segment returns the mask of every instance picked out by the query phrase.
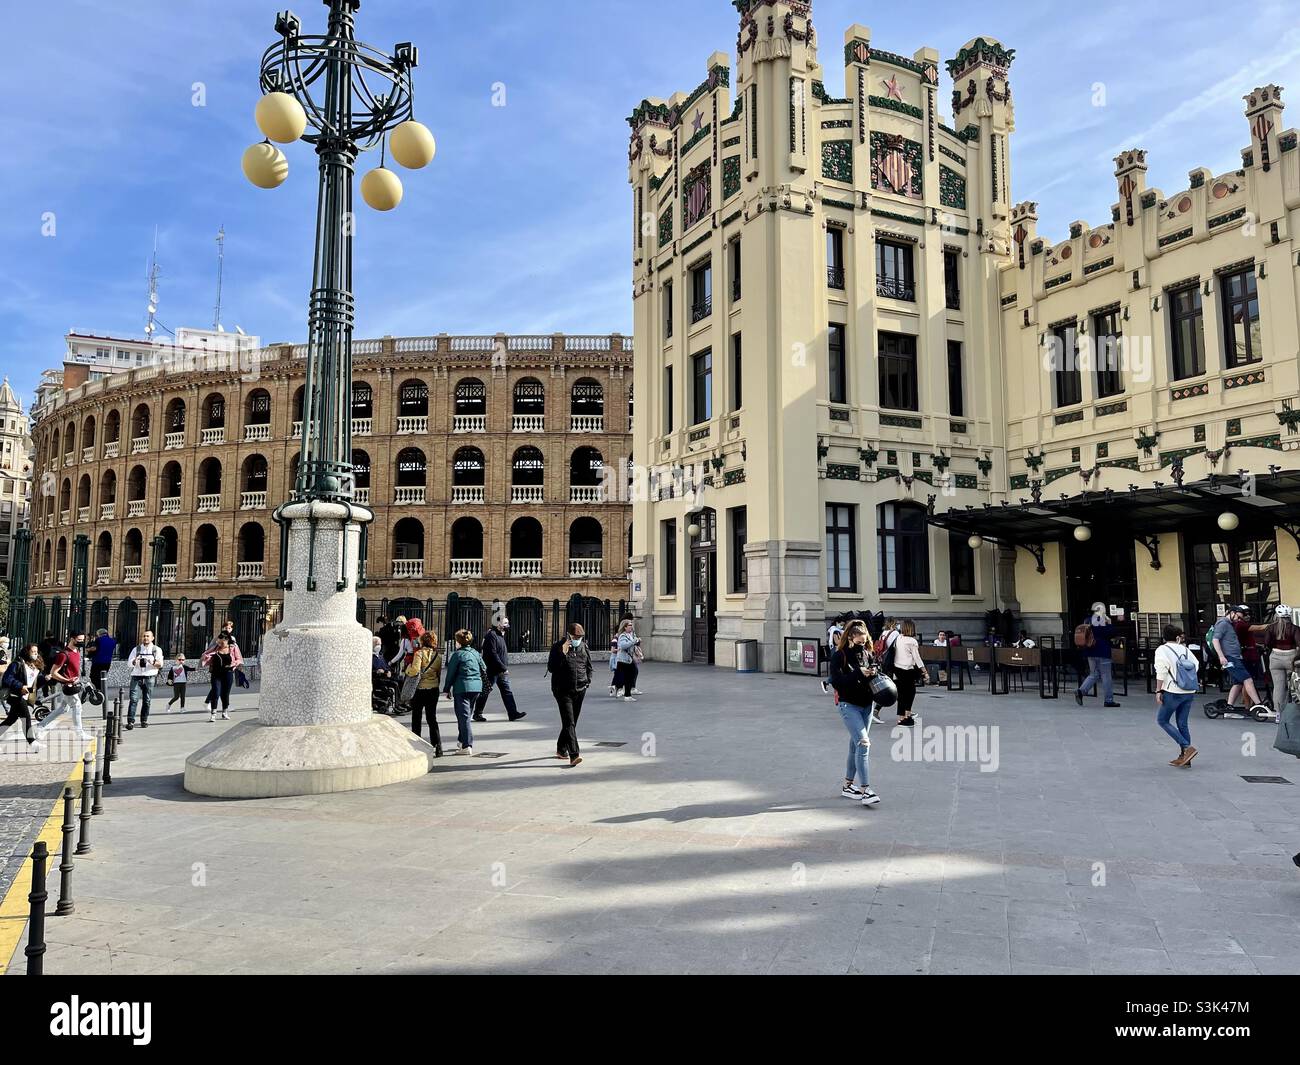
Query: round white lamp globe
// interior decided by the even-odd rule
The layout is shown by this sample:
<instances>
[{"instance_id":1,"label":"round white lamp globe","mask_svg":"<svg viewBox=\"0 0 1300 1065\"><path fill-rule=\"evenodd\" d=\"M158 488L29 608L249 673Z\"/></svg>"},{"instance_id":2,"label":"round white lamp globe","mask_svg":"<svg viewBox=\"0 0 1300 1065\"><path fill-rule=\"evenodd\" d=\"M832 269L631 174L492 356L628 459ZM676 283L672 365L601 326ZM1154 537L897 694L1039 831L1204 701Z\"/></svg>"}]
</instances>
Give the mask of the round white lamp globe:
<instances>
[{"instance_id":1,"label":"round white lamp globe","mask_svg":"<svg viewBox=\"0 0 1300 1065\"><path fill-rule=\"evenodd\" d=\"M381 212L391 211L399 205L403 196L403 189L401 181L393 171L380 167L366 174L361 183L361 191L363 199L371 208Z\"/></svg>"},{"instance_id":2,"label":"round white lamp globe","mask_svg":"<svg viewBox=\"0 0 1300 1065\"><path fill-rule=\"evenodd\" d=\"M972 535L968 540L968 547L973 550L979 550L984 545L984 539L978 535Z\"/></svg>"},{"instance_id":3,"label":"round white lamp globe","mask_svg":"<svg viewBox=\"0 0 1300 1065\"><path fill-rule=\"evenodd\" d=\"M701 532L701 527L695 523L691 523L687 528L688 535L692 538L698 538Z\"/></svg>"},{"instance_id":4,"label":"round white lamp globe","mask_svg":"<svg viewBox=\"0 0 1300 1065\"><path fill-rule=\"evenodd\" d=\"M255 186L262 189L273 189L283 184L288 175L288 161L282 152L273 145L266 142L261 142L248 148L243 155L241 165L246 178Z\"/></svg>"},{"instance_id":5,"label":"round white lamp globe","mask_svg":"<svg viewBox=\"0 0 1300 1065\"><path fill-rule=\"evenodd\" d=\"M1090 526L1086 525L1079 525L1074 530L1074 538L1081 543L1085 543L1091 540L1093 534Z\"/></svg>"},{"instance_id":6,"label":"round white lamp globe","mask_svg":"<svg viewBox=\"0 0 1300 1065\"><path fill-rule=\"evenodd\" d=\"M422 124L413 120L409 120L395 127L390 136L389 151L393 158L402 166L408 169L422 169L431 163L436 153L436 141L430 130Z\"/></svg>"},{"instance_id":7,"label":"round white lamp globe","mask_svg":"<svg viewBox=\"0 0 1300 1065\"><path fill-rule=\"evenodd\" d=\"M307 117L302 105L291 95L281 92L273 92L263 96L256 105L255 120L260 130L268 139L280 143L291 143L301 138L306 129Z\"/></svg>"},{"instance_id":8,"label":"round white lamp globe","mask_svg":"<svg viewBox=\"0 0 1300 1065\"><path fill-rule=\"evenodd\" d=\"M1229 512L1224 512L1219 515L1217 521L1218 526L1222 531L1229 532L1237 530L1240 525L1240 519L1235 513Z\"/></svg>"}]
</instances>

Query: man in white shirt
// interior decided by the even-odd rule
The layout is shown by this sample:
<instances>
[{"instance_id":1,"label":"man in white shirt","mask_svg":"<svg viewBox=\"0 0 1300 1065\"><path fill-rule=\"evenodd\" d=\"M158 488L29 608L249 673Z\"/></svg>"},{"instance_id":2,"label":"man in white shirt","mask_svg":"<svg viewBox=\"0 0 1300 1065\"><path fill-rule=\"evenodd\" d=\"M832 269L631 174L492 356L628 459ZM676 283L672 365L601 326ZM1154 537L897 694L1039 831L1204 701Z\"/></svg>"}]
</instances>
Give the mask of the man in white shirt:
<instances>
[{"instance_id":1,"label":"man in white shirt","mask_svg":"<svg viewBox=\"0 0 1300 1065\"><path fill-rule=\"evenodd\" d=\"M138 702L141 707L141 728L147 728L153 687L164 664L163 650L154 643L154 634L150 631L144 631L140 642L132 651L129 657L131 668L130 695L126 728L130 730L134 728Z\"/></svg>"}]
</instances>

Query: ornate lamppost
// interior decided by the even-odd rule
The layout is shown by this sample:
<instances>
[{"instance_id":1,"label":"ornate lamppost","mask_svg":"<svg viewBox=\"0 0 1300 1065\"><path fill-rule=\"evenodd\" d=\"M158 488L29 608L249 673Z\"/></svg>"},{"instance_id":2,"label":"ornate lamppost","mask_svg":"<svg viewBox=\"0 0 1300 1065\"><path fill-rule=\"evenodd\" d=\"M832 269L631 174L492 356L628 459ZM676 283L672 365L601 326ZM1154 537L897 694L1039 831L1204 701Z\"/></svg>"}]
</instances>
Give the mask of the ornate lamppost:
<instances>
[{"instance_id":1,"label":"ornate lamppost","mask_svg":"<svg viewBox=\"0 0 1300 1065\"><path fill-rule=\"evenodd\" d=\"M356 502L351 448L353 210L354 167L360 152L381 148L381 165L362 178L362 197L374 210L389 211L402 201L401 179L384 165L384 148L402 166L418 170L433 160L436 145L428 129L414 120L413 72L418 53L410 43L396 45L391 56L355 40L354 19L362 0L323 0L330 11L325 35L306 35L293 12L280 12L275 27L281 39L263 55L256 122L267 139L244 152L243 173L257 188L277 188L288 176L288 160L274 144L303 140L315 146L319 162L319 184L300 463L292 498L274 512L281 531L279 587L285 592L281 623L263 640L259 721L242 723L191 756L186 762L185 787L192 792L225 797L261 797L352 790L409 779L427 772L434 751L390 719L371 712L371 634L356 621L357 586L363 575L366 527L374 513Z\"/></svg>"}]
</instances>

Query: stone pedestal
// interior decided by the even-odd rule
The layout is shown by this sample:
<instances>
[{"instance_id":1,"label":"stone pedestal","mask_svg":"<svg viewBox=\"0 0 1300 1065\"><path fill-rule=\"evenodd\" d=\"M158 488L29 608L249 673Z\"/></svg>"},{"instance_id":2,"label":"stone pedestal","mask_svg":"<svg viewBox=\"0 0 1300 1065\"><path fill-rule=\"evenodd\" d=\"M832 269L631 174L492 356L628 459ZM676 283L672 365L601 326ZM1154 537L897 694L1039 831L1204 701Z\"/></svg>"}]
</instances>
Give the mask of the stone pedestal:
<instances>
[{"instance_id":1,"label":"stone pedestal","mask_svg":"<svg viewBox=\"0 0 1300 1065\"><path fill-rule=\"evenodd\" d=\"M281 513L290 524L283 620L263 641L260 720L239 724L192 755L185 764L185 788L193 793L224 798L278 797L364 789L412 779L430 771L433 748L391 719L371 712L371 634L356 621L356 585L361 525L374 516L364 508L316 502L287 505Z\"/></svg>"}]
</instances>

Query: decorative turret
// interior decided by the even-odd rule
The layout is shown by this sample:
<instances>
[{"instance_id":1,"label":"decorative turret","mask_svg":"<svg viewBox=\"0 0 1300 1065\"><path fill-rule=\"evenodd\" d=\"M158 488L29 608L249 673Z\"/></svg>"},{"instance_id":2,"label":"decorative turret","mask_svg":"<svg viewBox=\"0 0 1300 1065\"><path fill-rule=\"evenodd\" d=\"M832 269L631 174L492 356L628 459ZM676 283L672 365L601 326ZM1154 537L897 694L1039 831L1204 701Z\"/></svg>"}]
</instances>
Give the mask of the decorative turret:
<instances>
[{"instance_id":1,"label":"decorative turret","mask_svg":"<svg viewBox=\"0 0 1300 1065\"><path fill-rule=\"evenodd\" d=\"M1011 213L1012 240L1015 247L1015 261L1018 268L1023 270L1029 262L1030 247L1036 238L1037 216L1037 202L1026 201L1015 205Z\"/></svg>"},{"instance_id":2,"label":"decorative turret","mask_svg":"<svg viewBox=\"0 0 1300 1065\"><path fill-rule=\"evenodd\" d=\"M1282 88L1273 84L1254 90L1244 98L1246 105L1246 116L1249 122L1252 140L1252 146L1245 160L1247 166L1257 163L1266 174L1271 170L1278 157L1278 137L1281 131L1281 117L1284 106L1282 102Z\"/></svg>"},{"instance_id":3,"label":"decorative turret","mask_svg":"<svg viewBox=\"0 0 1300 1065\"><path fill-rule=\"evenodd\" d=\"M1115 157L1115 172L1119 195L1119 219L1127 226L1132 227L1139 216L1141 198L1146 189L1146 151L1141 149L1131 149Z\"/></svg>"},{"instance_id":4,"label":"decorative turret","mask_svg":"<svg viewBox=\"0 0 1300 1065\"><path fill-rule=\"evenodd\" d=\"M972 211L982 225L983 250L994 255L1009 255L1012 250L1008 223L1011 180L1008 135L1014 131L1014 111L1008 74L1016 53L993 38L979 37L968 42L946 66L955 86L953 97L954 126L981 157L979 164L971 168Z\"/></svg>"}]
</instances>

